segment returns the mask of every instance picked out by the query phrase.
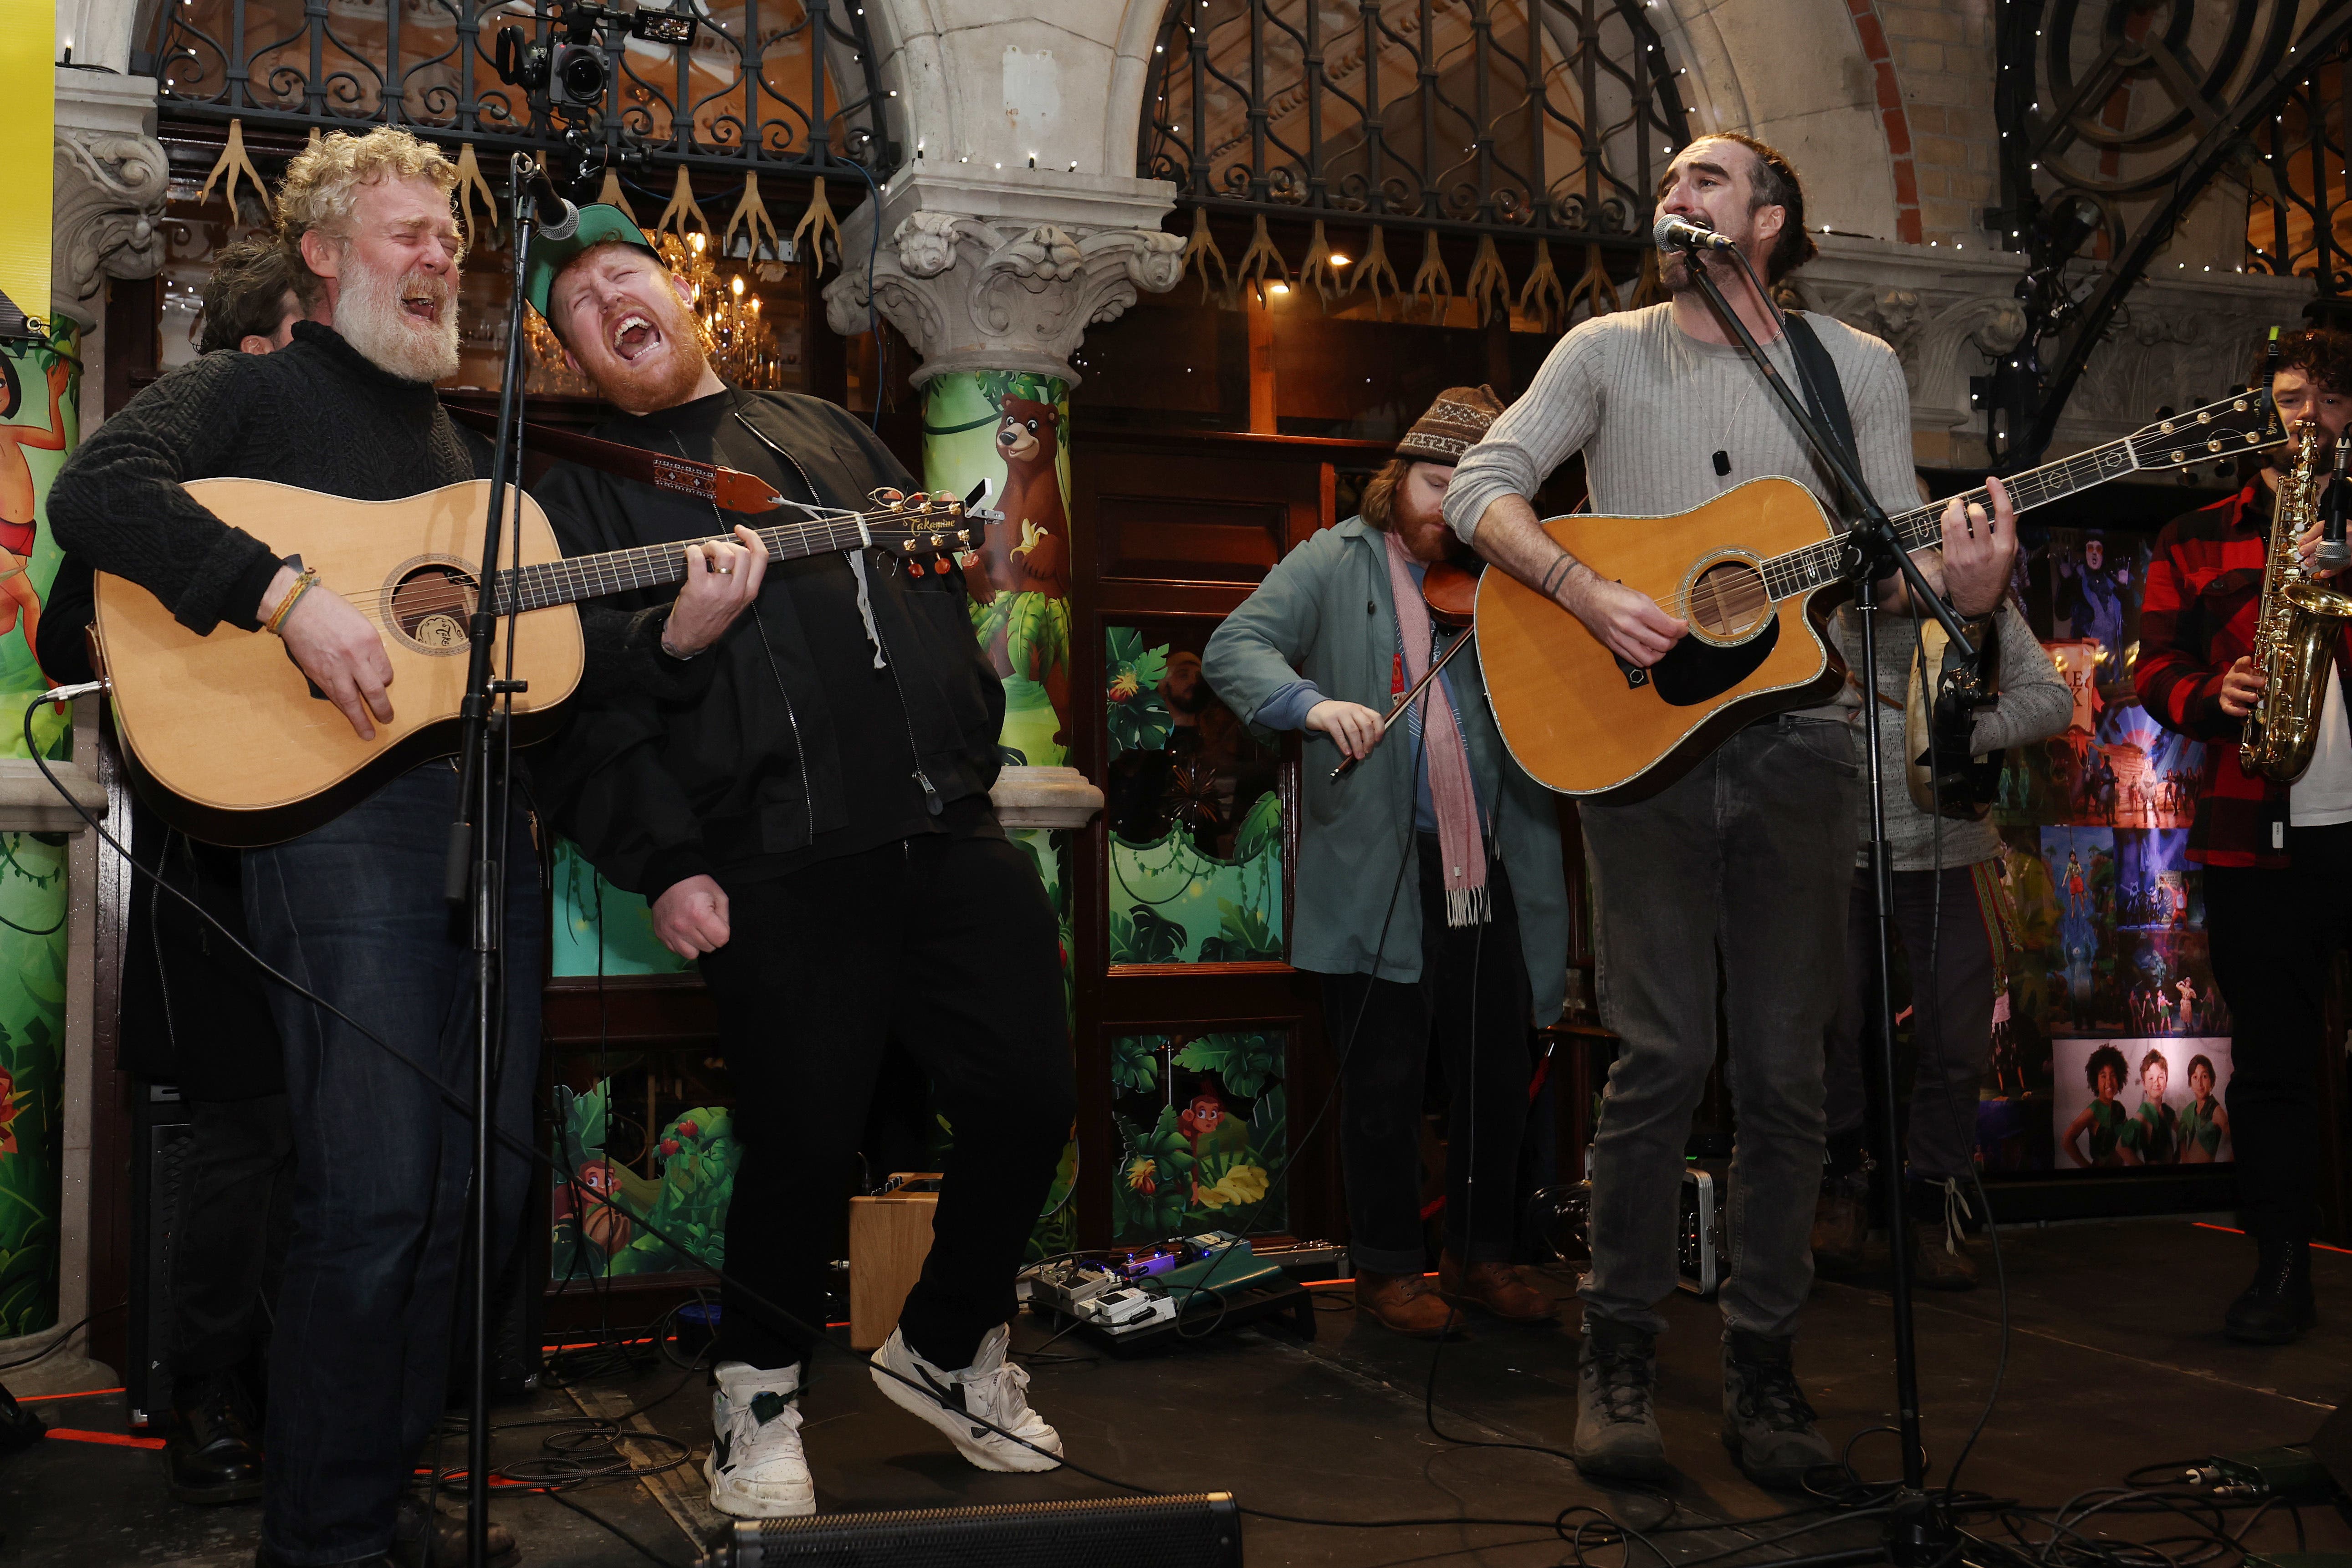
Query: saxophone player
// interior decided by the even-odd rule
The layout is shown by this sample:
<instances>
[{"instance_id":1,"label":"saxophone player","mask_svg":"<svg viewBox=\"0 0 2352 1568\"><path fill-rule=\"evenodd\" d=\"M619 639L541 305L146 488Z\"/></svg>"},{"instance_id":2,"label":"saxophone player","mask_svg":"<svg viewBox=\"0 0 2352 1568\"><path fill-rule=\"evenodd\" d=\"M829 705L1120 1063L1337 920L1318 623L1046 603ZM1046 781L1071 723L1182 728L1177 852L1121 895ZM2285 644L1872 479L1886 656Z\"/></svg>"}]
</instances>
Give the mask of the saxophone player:
<instances>
[{"instance_id":1,"label":"saxophone player","mask_svg":"<svg viewBox=\"0 0 2352 1568\"><path fill-rule=\"evenodd\" d=\"M2158 722L2207 745L2187 857L2202 867L2213 974L2232 1017L2232 1073L2225 1099L2235 1146L2242 1224L2259 1249L2254 1279L2224 1313L2228 1337L2250 1343L2286 1343L2299 1338L2315 1319L2308 1252L2315 1223L2319 1131L2315 1077L2321 1043L2324 979L2333 952L2346 939L2345 879L2352 876L2352 730L2347 730L2344 681L2352 669L2346 631L2336 629L2311 763L2291 784L2263 778L2242 766L2239 742L2266 677L2251 658L2285 448L2273 448L2255 476L2234 496L2173 521L2160 532L2146 583L2136 689ZM2352 337L2319 329L2284 336L2270 384L2282 422L2315 421L2331 445L2352 416ZM2319 531L2315 521L2295 541L2307 562Z\"/></svg>"}]
</instances>

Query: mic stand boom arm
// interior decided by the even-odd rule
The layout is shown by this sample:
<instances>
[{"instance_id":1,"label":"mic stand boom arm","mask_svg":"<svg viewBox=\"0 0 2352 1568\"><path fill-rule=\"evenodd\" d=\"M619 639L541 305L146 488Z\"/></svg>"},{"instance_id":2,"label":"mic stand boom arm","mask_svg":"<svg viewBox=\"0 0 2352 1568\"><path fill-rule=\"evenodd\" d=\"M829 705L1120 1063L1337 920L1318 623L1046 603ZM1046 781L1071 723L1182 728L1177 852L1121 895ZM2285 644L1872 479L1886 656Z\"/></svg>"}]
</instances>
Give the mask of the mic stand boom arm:
<instances>
[{"instance_id":1,"label":"mic stand boom arm","mask_svg":"<svg viewBox=\"0 0 2352 1568\"><path fill-rule=\"evenodd\" d=\"M1844 444L1832 436L1789 385L1709 274L1704 257L1693 254L1687 268L1718 318L1790 415L1811 449L1846 489L1863 515L1847 534L1846 569L1853 588L1860 624L1863 704L1867 719L1872 865L1876 921L1874 1016L1882 1056L1877 1087L1882 1194L1891 1255L1898 1435L1902 1451L1903 1487L1890 1506L1886 1547L1898 1568L1926 1568L1947 1558L1953 1543L1948 1521L1937 1518L1927 1491L1912 1299L1913 1280L1897 1124L1889 938L1892 892L1878 734L1879 723L1874 585L1893 570L1901 571L1916 603L1933 612L1958 647L1975 652L1956 613L1930 585L1896 537L1892 524L1864 482ZM1770 309L1770 300L1750 270L1748 280Z\"/></svg>"}]
</instances>

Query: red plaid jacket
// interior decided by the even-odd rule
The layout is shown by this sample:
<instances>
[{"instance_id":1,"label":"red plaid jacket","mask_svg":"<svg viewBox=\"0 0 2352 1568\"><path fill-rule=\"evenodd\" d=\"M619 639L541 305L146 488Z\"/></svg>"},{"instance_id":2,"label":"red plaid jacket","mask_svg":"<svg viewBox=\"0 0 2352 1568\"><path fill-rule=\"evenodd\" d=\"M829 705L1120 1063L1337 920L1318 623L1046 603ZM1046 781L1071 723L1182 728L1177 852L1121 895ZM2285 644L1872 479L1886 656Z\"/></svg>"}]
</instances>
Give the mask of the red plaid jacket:
<instances>
[{"instance_id":1,"label":"red plaid jacket","mask_svg":"<svg viewBox=\"0 0 2352 1568\"><path fill-rule=\"evenodd\" d=\"M2225 714L2219 700L2222 679L2231 665L2249 653L2258 613L2273 498L2258 479L2231 497L2172 521L2159 534L2145 584L2135 684L2144 707L2161 725L2206 743L2205 761L2187 858L2200 864L2229 867L2284 868L2290 787L2248 774L2238 760L2243 721ZM2341 637L2335 654L2338 673L2352 694L2352 663Z\"/></svg>"}]
</instances>

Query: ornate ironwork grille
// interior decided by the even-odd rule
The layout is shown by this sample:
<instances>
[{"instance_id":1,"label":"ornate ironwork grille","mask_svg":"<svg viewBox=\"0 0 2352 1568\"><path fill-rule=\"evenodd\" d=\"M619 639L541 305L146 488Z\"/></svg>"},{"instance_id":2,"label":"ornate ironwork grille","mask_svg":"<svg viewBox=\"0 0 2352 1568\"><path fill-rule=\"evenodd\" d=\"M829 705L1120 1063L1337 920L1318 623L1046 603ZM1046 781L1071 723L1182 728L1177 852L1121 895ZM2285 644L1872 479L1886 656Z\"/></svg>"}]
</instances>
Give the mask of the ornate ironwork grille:
<instances>
[{"instance_id":1,"label":"ornate ironwork grille","mask_svg":"<svg viewBox=\"0 0 2352 1568\"><path fill-rule=\"evenodd\" d=\"M2347 132L2348 91L2352 91L2352 50L2340 48L2290 90L2258 139L2263 159L2246 172L2252 193L2249 211L2247 270L2278 275L2312 277L2324 296L2352 291L2352 188L2347 188Z\"/></svg>"},{"instance_id":2,"label":"ornate ironwork grille","mask_svg":"<svg viewBox=\"0 0 2352 1568\"><path fill-rule=\"evenodd\" d=\"M1392 227L1596 243L1612 248L1645 248L1654 179L1690 136L1676 75L1637 0L1174 0L1158 37L1139 148L1141 172L1177 183L1180 204L1201 208L1377 221Z\"/></svg>"},{"instance_id":3,"label":"ornate ironwork grille","mask_svg":"<svg viewBox=\"0 0 2352 1568\"><path fill-rule=\"evenodd\" d=\"M393 124L492 149L555 147L563 131L520 89L500 81L493 64L498 32L517 26L534 42L551 42L550 7L525 0L164 0L150 37L147 67L159 79L162 112L168 118L244 121L297 131ZM857 0L715 0L695 10L702 25L691 48L626 38L599 44L614 85L591 135L616 157L705 169L819 174L854 162L877 176L896 166L876 58Z\"/></svg>"}]
</instances>

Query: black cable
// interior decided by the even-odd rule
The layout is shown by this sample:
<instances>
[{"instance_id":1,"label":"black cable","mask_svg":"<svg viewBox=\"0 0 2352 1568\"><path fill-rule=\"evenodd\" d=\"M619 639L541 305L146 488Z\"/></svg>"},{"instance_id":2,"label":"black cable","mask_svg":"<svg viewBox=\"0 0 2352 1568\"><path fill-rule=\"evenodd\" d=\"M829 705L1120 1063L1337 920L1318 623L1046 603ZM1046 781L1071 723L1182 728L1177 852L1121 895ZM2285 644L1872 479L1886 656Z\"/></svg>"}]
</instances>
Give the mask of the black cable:
<instances>
[{"instance_id":1,"label":"black cable","mask_svg":"<svg viewBox=\"0 0 2352 1568\"><path fill-rule=\"evenodd\" d=\"M51 1343L31 1356L14 1362L0 1364L0 1373L16 1370L37 1363L52 1354L70 1342L74 1334L100 1317L123 1310L128 1305L127 1301L93 1311L76 1322L61 1333Z\"/></svg>"},{"instance_id":2,"label":"black cable","mask_svg":"<svg viewBox=\"0 0 2352 1568\"><path fill-rule=\"evenodd\" d=\"M551 1490L541 1494L549 1500L587 1519L617 1538L642 1556L664 1568L677 1568L671 1560L656 1552L613 1522L583 1505L564 1496L559 1491Z\"/></svg>"}]
</instances>

